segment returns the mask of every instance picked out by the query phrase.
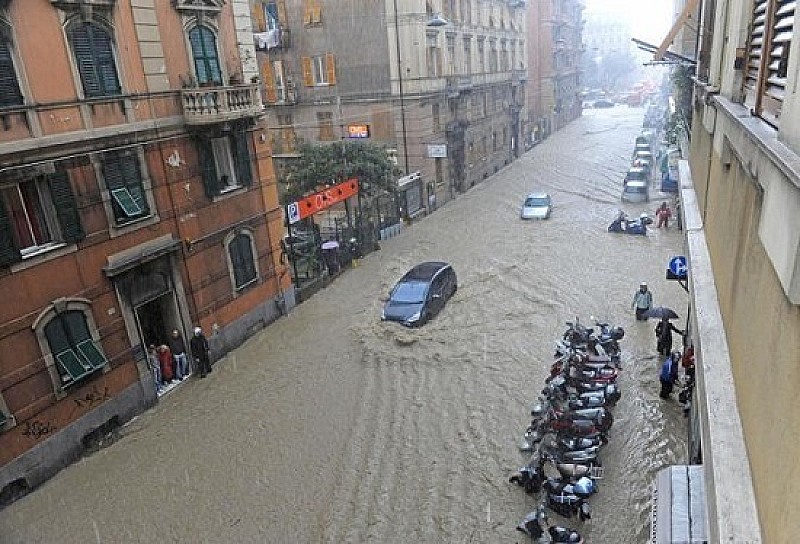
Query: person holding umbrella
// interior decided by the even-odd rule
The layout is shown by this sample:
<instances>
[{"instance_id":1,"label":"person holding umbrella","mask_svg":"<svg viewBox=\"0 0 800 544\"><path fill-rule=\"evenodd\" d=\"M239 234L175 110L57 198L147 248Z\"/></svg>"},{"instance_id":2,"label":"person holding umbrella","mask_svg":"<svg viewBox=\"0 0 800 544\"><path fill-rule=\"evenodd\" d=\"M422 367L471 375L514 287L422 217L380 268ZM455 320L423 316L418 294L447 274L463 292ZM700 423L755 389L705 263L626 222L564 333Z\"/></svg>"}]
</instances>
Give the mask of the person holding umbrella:
<instances>
[{"instance_id":1,"label":"person holding umbrella","mask_svg":"<svg viewBox=\"0 0 800 544\"><path fill-rule=\"evenodd\" d=\"M655 333L657 340L657 350L660 355L669 355L672 350L672 332L675 332L685 337L685 332L675 327L669 320L670 319L667 315L663 315L655 328Z\"/></svg>"}]
</instances>

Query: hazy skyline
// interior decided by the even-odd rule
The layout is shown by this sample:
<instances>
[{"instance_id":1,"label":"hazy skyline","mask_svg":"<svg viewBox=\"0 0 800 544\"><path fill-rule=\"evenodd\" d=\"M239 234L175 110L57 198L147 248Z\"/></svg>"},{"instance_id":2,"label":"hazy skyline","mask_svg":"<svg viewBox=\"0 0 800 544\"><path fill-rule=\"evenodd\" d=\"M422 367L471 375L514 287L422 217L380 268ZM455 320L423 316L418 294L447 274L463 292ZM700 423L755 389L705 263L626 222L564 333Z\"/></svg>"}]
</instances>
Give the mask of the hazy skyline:
<instances>
[{"instance_id":1,"label":"hazy skyline","mask_svg":"<svg viewBox=\"0 0 800 544\"><path fill-rule=\"evenodd\" d=\"M630 23L633 37L656 45L660 43L670 29L674 16L674 0L586 0L586 12L604 12L625 18Z\"/></svg>"}]
</instances>

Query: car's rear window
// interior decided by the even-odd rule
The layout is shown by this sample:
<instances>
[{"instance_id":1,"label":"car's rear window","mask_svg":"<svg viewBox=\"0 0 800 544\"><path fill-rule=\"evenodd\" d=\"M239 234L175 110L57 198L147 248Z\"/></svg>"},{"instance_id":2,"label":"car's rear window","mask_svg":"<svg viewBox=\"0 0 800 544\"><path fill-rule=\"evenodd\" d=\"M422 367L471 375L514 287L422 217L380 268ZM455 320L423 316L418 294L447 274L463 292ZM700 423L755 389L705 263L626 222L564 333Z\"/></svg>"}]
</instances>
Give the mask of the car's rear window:
<instances>
[{"instance_id":1,"label":"car's rear window","mask_svg":"<svg viewBox=\"0 0 800 544\"><path fill-rule=\"evenodd\" d=\"M527 198L524 205L526 207L544 207L549 206L549 201L545 198Z\"/></svg>"},{"instance_id":2,"label":"car's rear window","mask_svg":"<svg viewBox=\"0 0 800 544\"><path fill-rule=\"evenodd\" d=\"M631 183L626 186L625 191L627 193L638 193L636 194L645 193L646 191L646 187L647 186L638 184Z\"/></svg>"}]
</instances>

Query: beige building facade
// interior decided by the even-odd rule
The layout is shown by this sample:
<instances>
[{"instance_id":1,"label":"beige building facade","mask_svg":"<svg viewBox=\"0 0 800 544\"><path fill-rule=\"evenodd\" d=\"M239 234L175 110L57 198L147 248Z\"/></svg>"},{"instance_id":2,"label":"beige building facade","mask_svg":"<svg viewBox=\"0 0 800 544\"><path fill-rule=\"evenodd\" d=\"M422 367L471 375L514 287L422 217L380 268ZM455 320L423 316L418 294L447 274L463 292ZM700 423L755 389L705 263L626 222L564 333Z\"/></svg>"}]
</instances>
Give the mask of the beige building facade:
<instances>
[{"instance_id":1,"label":"beige building facade","mask_svg":"<svg viewBox=\"0 0 800 544\"><path fill-rule=\"evenodd\" d=\"M701 5L700 51L696 82L689 171L683 176L685 204L697 212L686 233L689 252L705 245L709 259L693 262L695 318L701 345L698 372L701 451L705 471L712 542L792 542L800 530L800 498L795 489L800 479L795 460L800 454L800 394L800 210L800 101L796 89L800 75L800 39L793 34L795 2L780 0L705 0ZM711 327L707 317L717 310L701 301L715 302L721 319Z\"/></svg>"}]
</instances>

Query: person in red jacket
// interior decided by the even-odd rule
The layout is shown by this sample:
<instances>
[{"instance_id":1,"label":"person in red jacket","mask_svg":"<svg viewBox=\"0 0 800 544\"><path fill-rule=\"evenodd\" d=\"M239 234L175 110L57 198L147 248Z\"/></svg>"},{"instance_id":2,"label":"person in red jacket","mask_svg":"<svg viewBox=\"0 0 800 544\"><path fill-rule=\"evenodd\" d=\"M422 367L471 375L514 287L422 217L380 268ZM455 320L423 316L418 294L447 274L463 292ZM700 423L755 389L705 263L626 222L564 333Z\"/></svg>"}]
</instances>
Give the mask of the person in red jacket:
<instances>
[{"instance_id":1,"label":"person in red jacket","mask_svg":"<svg viewBox=\"0 0 800 544\"><path fill-rule=\"evenodd\" d=\"M164 345L158 346L158 355L160 363L162 380L163 384L168 384L174 379L174 368L173 370L174 362L171 351L168 346Z\"/></svg>"},{"instance_id":2,"label":"person in red jacket","mask_svg":"<svg viewBox=\"0 0 800 544\"><path fill-rule=\"evenodd\" d=\"M666 202L662 202L661 206L656 210L656 214L658 221L657 228L668 228L669 219L670 219L672 215L672 211L668 206Z\"/></svg>"}]
</instances>

